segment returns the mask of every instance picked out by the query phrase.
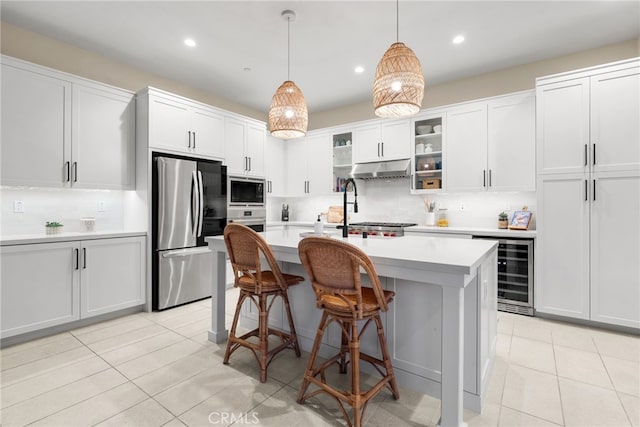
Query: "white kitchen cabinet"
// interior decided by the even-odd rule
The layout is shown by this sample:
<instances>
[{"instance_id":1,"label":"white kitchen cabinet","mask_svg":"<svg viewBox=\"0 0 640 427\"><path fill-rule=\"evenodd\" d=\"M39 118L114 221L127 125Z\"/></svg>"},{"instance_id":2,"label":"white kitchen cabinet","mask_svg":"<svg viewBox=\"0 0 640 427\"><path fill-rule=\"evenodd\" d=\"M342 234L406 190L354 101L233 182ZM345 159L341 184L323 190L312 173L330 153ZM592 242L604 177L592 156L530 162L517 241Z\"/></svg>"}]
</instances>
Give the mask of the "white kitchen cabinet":
<instances>
[{"instance_id":1,"label":"white kitchen cabinet","mask_svg":"<svg viewBox=\"0 0 640 427\"><path fill-rule=\"evenodd\" d=\"M228 174L232 175L264 177L265 173L264 159L265 153L264 151L266 127L264 124L241 119L234 117L225 117L224 133L225 149L225 162L228 168Z\"/></svg>"},{"instance_id":2,"label":"white kitchen cabinet","mask_svg":"<svg viewBox=\"0 0 640 427\"><path fill-rule=\"evenodd\" d=\"M535 191L535 94L531 91L511 95L493 98L485 101L466 104L448 111L447 116L447 191L452 192L487 191Z\"/></svg>"},{"instance_id":3,"label":"white kitchen cabinet","mask_svg":"<svg viewBox=\"0 0 640 427\"><path fill-rule=\"evenodd\" d=\"M332 140L330 134L315 134L307 137L290 140L286 142L287 186L287 196L296 197L310 195L324 195L329 194L333 191L332 180Z\"/></svg>"},{"instance_id":4,"label":"white kitchen cabinet","mask_svg":"<svg viewBox=\"0 0 640 427\"><path fill-rule=\"evenodd\" d=\"M412 119L412 128L414 132L413 143L411 147L411 194L421 194L433 192L441 192L445 188L446 166L446 138L447 132L446 113L440 111L418 116ZM437 131L433 129L438 126Z\"/></svg>"},{"instance_id":5,"label":"white kitchen cabinet","mask_svg":"<svg viewBox=\"0 0 640 427\"><path fill-rule=\"evenodd\" d=\"M409 119L378 122L355 128L353 144L354 148L354 163L360 163L372 162L384 160L409 159L410 155L411 125Z\"/></svg>"},{"instance_id":6,"label":"white kitchen cabinet","mask_svg":"<svg viewBox=\"0 0 640 427\"><path fill-rule=\"evenodd\" d=\"M81 242L81 292L81 317L86 318L144 304L145 300L145 237L140 237L89 240Z\"/></svg>"},{"instance_id":7,"label":"white kitchen cabinet","mask_svg":"<svg viewBox=\"0 0 640 427\"><path fill-rule=\"evenodd\" d=\"M205 105L168 93L150 88L140 95L149 98L145 101L148 106L148 129L149 147L172 152L200 157L209 157L220 159L224 157L224 116L216 110Z\"/></svg>"},{"instance_id":8,"label":"white kitchen cabinet","mask_svg":"<svg viewBox=\"0 0 640 427\"><path fill-rule=\"evenodd\" d=\"M64 324L69 322L144 304L145 300L146 273L145 236L134 237L5 246L0 249L2 266L1 279L2 307L1 318L2 338Z\"/></svg>"},{"instance_id":9,"label":"white kitchen cabinet","mask_svg":"<svg viewBox=\"0 0 640 427\"><path fill-rule=\"evenodd\" d=\"M640 328L640 272L636 266L640 255L640 226L637 220L640 214L640 143L638 138L640 123L640 85L639 60L630 60L603 66L537 79L537 91L539 95L538 116L541 120L538 124L538 209L537 224L538 236L536 270L536 311L636 328Z\"/></svg>"},{"instance_id":10,"label":"white kitchen cabinet","mask_svg":"<svg viewBox=\"0 0 640 427\"><path fill-rule=\"evenodd\" d=\"M487 161L487 103L479 102L462 106L447 112L447 192L456 192L481 191L486 190L488 184Z\"/></svg>"},{"instance_id":11,"label":"white kitchen cabinet","mask_svg":"<svg viewBox=\"0 0 640 427\"><path fill-rule=\"evenodd\" d=\"M80 319L80 278L78 272L78 242L64 242L26 245L6 246L0 248L1 260L1 301L0 322L2 338L62 324Z\"/></svg>"},{"instance_id":12,"label":"white kitchen cabinet","mask_svg":"<svg viewBox=\"0 0 640 427\"><path fill-rule=\"evenodd\" d=\"M135 185L135 103L133 93L3 56L2 75L2 178L4 185L109 189L132 189Z\"/></svg>"},{"instance_id":13,"label":"white kitchen cabinet","mask_svg":"<svg viewBox=\"0 0 640 427\"><path fill-rule=\"evenodd\" d=\"M82 188L132 189L135 187L135 103L133 94L104 88L73 84L72 118L72 149L71 178L73 187Z\"/></svg>"},{"instance_id":14,"label":"white kitchen cabinet","mask_svg":"<svg viewBox=\"0 0 640 427\"><path fill-rule=\"evenodd\" d=\"M339 192L344 191L344 183L350 176L351 171L353 167L353 133L344 129L342 130L336 130L332 132L331 140L333 153L332 156L333 173L332 180L333 192Z\"/></svg>"},{"instance_id":15,"label":"white kitchen cabinet","mask_svg":"<svg viewBox=\"0 0 640 427\"><path fill-rule=\"evenodd\" d=\"M267 197L283 197L286 191L285 186L285 161L285 141L267 135L265 143L265 163L266 189Z\"/></svg>"},{"instance_id":16,"label":"white kitchen cabinet","mask_svg":"<svg viewBox=\"0 0 640 427\"><path fill-rule=\"evenodd\" d=\"M68 171L65 167L65 159L71 155L71 83L39 73L28 71L7 64L3 57L2 72L2 112L2 136L1 161L2 181L3 185L15 185L61 187L67 184Z\"/></svg>"}]
</instances>

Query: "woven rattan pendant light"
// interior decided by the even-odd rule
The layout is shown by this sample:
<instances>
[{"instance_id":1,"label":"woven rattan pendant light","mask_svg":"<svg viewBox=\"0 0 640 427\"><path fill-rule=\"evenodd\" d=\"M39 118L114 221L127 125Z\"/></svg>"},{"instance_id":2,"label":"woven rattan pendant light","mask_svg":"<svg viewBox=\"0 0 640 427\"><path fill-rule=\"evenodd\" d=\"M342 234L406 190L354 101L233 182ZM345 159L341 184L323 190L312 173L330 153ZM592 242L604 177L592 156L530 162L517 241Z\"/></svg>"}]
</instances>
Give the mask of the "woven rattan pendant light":
<instances>
[{"instance_id":1,"label":"woven rattan pendant light","mask_svg":"<svg viewBox=\"0 0 640 427\"><path fill-rule=\"evenodd\" d=\"M396 42L389 47L378 64L376 71L373 89L374 113L380 117L397 117L413 115L420 111L424 92L424 79L420 62L412 50L399 40L399 21L398 0L396 0L397 33Z\"/></svg>"},{"instance_id":2,"label":"woven rattan pendant light","mask_svg":"<svg viewBox=\"0 0 640 427\"><path fill-rule=\"evenodd\" d=\"M305 136L308 125L308 113L304 96L302 92L294 82L290 80L290 22L296 18L295 12L290 10L286 10L281 13L282 17L287 20L288 35L287 70L287 79L276 91L273 95L268 117L268 122L271 135L278 138L289 139Z\"/></svg>"}]
</instances>

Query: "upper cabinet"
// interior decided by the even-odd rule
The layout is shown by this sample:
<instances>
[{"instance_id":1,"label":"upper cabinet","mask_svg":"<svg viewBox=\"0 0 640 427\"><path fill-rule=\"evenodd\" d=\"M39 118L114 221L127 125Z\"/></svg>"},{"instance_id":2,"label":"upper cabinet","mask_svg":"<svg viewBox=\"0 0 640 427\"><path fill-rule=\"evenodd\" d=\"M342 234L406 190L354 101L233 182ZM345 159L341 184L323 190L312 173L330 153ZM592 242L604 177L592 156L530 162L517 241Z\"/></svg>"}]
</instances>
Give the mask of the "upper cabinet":
<instances>
[{"instance_id":1,"label":"upper cabinet","mask_svg":"<svg viewBox=\"0 0 640 427\"><path fill-rule=\"evenodd\" d=\"M333 158L333 192L339 192L344 191L344 183L350 176L353 165L353 136L352 132L340 131L339 132L332 134L331 141L332 142Z\"/></svg>"},{"instance_id":2,"label":"upper cabinet","mask_svg":"<svg viewBox=\"0 0 640 427\"><path fill-rule=\"evenodd\" d=\"M411 188L412 194L438 191L442 191L444 187L444 180L446 167L445 160L445 141L446 117L444 113L434 113L415 117L412 121L412 127L414 131L414 143L411 148L412 154L411 159L412 163Z\"/></svg>"},{"instance_id":3,"label":"upper cabinet","mask_svg":"<svg viewBox=\"0 0 640 427\"><path fill-rule=\"evenodd\" d=\"M267 135L265 142L265 149L264 153L265 157L264 166L265 166L266 188L267 197L282 197L286 194L285 181L285 169L284 165L285 159L285 141Z\"/></svg>"},{"instance_id":4,"label":"upper cabinet","mask_svg":"<svg viewBox=\"0 0 640 427\"><path fill-rule=\"evenodd\" d=\"M139 95L146 98L145 103L148 107L148 146L154 148L183 154L220 159L224 158L224 117L218 111L203 104L161 91L150 88Z\"/></svg>"},{"instance_id":5,"label":"upper cabinet","mask_svg":"<svg viewBox=\"0 0 640 427\"><path fill-rule=\"evenodd\" d=\"M447 112L447 183L446 188L448 192L491 191L535 191L535 95L532 91L515 94L462 105Z\"/></svg>"},{"instance_id":6,"label":"upper cabinet","mask_svg":"<svg viewBox=\"0 0 640 427\"><path fill-rule=\"evenodd\" d=\"M411 132L409 119L375 122L367 125L355 128L353 141L354 149L353 159L354 163L364 163L385 160L408 159L410 156L410 146Z\"/></svg>"},{"instance_id":7,"label":"upper cabinet","mask_svg":"<svg viewBox=\"0 0 640 427\"><path fill-rule=\"evenodd\" d=\"M225 117L224 128L225 154L225 162L228 168L228 174L232 175L251 176L263 177L265 175L264 158L264 150L266 129L265 124L243 119L232 117Z\"/></svg>"},{"instance_id":8,"label":"upper cabinet","mask_svg":"<svg viewBox=\"0 0 640 427\"><path fill-rule=\"evenodd\" d=\"M331 151L332 143L330 134L315 134L286 141L286 155L287 175L286 180L287 196L293 197L313 195L324 195L329 194L333 191L332 180L332 155Z\"/></svg>"},{"instance_id":9,"label":"upper cabinet","mask_svg":"<svg viewBox=\"0 0 640 427\"><path fill-rule=\"evenodd\" d=\"M134 160L135 140L135 102L133 93L97 83L7 57L2 57L2 182L6 185L111 189L133 189L135 184Z\"/></svg>"},{"instance_id":10,"label":"upper cabinet","mask_svg":"<svg viewBox=\"0 0 640 427\"><path fill-rule=\"evenodd\" d=\"M640 127L637 119L640 115L640 68L635 61L625 63L591 75L586 71L569 77L565 76L538 79L537 93L538 173L543 174L560 173L611 172L640 170Z\"/></svg>"}]
</instances>

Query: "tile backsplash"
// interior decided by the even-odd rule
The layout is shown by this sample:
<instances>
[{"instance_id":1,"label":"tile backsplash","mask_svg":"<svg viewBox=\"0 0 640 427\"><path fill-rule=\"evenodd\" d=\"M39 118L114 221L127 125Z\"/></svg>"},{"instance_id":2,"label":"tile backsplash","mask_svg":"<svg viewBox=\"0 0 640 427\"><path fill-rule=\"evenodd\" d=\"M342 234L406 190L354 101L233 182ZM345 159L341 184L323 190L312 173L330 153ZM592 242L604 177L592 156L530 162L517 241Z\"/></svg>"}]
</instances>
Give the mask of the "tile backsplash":
<instances>
[{"instance_id":1,"label":"tile backsplash","mask_svg":"<svg viewBox=\"0 0 640 427\"><path fill-rule=\"evenodd\" d=\"M57 189L10 187L5 187L0 188L0 235L35 234L44 233L44 224L48 221L57 221L65 225L65 231L72 232L83 231L83 225L79 219L83 217L96 217L95 231L114 230L125 230L125 217L126 205L131 197L126 194L133 192L101 190ZM14 201L22 201L24 209L23 213L14 212Z\"/></svg>"},{"instance_id":2,"label":"tile backsplash","mask_svg":"<svg viewBox=\"0 0 640 427\"><path fill-rule=\"evenodd\" d=\"M422 196L410 195L407 179L392 179L388 180L357 180L359 213L350 213L352 222L361 221L410 222L425 226L426 214L423 199L434 200L439 208L448 208L449 226L484 227L496 227L498 214L504 210L511 216L514 211L526 206L534 213L531 229L535 229L536 192L523 192L432 194ZM279 221L282 203L288 203L290 207L290 221L314 221L320 212L326 212L330 205L342 206L342 192L331 195L310 197L282 198L273 197L269 199L267 209L268 221ZM350 192L348 201L353 201L353 194ZM351 204L349 210L353 209Z\"/></svg>"}]
</instances>

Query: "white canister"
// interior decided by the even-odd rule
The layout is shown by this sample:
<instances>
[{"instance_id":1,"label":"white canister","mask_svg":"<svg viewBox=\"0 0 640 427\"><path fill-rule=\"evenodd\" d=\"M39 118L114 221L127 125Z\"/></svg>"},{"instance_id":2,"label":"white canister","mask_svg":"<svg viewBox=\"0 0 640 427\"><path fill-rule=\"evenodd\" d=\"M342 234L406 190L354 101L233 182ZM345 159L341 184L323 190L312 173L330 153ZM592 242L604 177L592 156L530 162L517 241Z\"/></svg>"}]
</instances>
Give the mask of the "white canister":
<instances>
[{"instance_id":1,"label":"white canister","mask_svg":"<svg viewBox=\"0 0 640 427\"><path fill-rule=\"evenodd\" d=\"M423 143L419 143L417 144L416 145L416 154L421 154L425 152L425 144Z\"/></svg>"},{"instance_id":2,"label":"white canister","mask_svg":"<svg viewBox=\"0 0 640 427\"><path fill-rule=\"evenodd\" d=\"M432 226L435 225L435 212L427 212L426 215L426 225Z\"/></svg>"}]
</instances>

